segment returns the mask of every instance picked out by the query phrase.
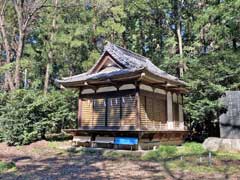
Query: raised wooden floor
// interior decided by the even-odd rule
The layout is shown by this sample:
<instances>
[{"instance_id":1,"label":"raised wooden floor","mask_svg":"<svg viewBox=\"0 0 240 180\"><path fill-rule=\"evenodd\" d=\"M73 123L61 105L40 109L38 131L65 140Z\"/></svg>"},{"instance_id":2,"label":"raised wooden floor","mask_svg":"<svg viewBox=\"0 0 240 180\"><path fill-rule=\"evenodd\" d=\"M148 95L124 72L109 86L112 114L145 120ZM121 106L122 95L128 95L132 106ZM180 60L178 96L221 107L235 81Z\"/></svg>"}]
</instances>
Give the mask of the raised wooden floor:
<instances>
[{"instance_id":1,"label":"raised wooden floor","mask_svg":"<svg viewBox=\"0 0 240 180\"><path fill-rule=\"evenodd\" d=\"M136 137L139 139L139 143L160 142L158 143L165 144L181 144L185 139L189 131L183 130L139 130L132 128L133 129L116 128L103 127L93 128L87 128L81 127L83 128L75 129L68 129L62 130L65 132L73 135L74 136L91 136L93 141L97 136L103 136L108 137L106 136L117 137Z\"/></svg>"}]
</instances>

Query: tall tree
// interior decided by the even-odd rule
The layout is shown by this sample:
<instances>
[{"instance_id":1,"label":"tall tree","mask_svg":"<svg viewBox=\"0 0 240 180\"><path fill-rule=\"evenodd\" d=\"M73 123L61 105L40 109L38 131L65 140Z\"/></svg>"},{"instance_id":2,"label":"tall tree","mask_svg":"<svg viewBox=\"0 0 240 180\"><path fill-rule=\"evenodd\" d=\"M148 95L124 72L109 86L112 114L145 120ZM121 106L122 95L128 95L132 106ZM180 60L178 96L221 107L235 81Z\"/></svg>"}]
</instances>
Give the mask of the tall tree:
<instances>
[{"instance_id":1,"label":"tall tree","mask_svg":"<svg viewBox=\"0 0 240 180\"><path fill-rule=\"evenodd\" d=\"M11 49L9 39L7 35L6 29L5 14L7 4L7 0L1 2L0 22L1 30L1 35L3 43L3 48L5 52L6 56L6 62L8 65L11 61ZM14 89L14 84L10 71L7 71L5 74L5 84L8 84L4 86L7 88L9 87L11 91L12 90Z\"/></svg>"},{"instance_id":2,"label":"tall tree","mask_svg":"<svg viewBox=\"0 0 240 180\"><path fill-rule=\"evenodd\" d=\"M47 90L48 92L49 81L49 77L52 70L53 56L53 48L52 46L55 33L56 29L57 10L58 6L58 0L53 0L52 3L54 7L52 18L52 23L50 33L49 41L49 45L50 49L49 47L48 57L48 61L46 67L45 77L44 86L44 93L46 96Z\"/></svg>"},{"instance_id":3,"label":"tall tree","mask_svg":"<svg viewBox=\"0 0 240 180\"><path fill-rule=\"evenodd\" d=\"M7 80L8 78L8 83L10 90L12 90L20 87L20 60L23 54L24 42L28 34L28 30L30 30L30 26L34 16L36 20L36 13L43 7L47 0L43 1L37 0L32 1L22 0L14 0L11 2L6 0L2 1L1 8L1 16L0 20L1 28L1 35L4 42L4 50L6 53L6 62L8 65L11 61L15 61L15 81L13 81L13 75L10 71L6 72ZM5 16L8 15L8 23L5 20ZM15 24L15 17L18 20ZM13 17L9 17L10 13Z\"/></svg>"}]
</instances>

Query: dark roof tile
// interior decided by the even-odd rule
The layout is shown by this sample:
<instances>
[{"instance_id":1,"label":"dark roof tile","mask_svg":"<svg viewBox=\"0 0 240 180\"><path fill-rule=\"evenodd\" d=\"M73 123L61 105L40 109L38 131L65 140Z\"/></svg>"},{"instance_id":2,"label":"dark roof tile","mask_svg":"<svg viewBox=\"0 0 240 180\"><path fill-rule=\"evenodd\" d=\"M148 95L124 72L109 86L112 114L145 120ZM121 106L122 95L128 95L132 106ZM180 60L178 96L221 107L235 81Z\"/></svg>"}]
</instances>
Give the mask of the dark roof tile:
<instances>
[{"instance_id":1,"label":"dark roof tile","mask_svg":"<svg viewBox=\"0 0 240 180\"><path fill-rule=\"evenodd\" d=\"M140 70L144 69L155 75L165 79L173 81L179 84L186 85L186 83L185 82L180 80L176 77L169 74L164 71L161 70L150 61L150 59L135 53L131 51L114 44L108 43L105 47L102 55L98 61L95 64L88 72L74 76L63 78L63 80L56 80L60 83L76 82L81 81L96 79L102 79L121 74L123 74ZM123 65L126 69L122 69L110 72L104 72L91 73L94 68L102 58L103 56L107 51L119 64Z\"/></svg>"}]
</instances>

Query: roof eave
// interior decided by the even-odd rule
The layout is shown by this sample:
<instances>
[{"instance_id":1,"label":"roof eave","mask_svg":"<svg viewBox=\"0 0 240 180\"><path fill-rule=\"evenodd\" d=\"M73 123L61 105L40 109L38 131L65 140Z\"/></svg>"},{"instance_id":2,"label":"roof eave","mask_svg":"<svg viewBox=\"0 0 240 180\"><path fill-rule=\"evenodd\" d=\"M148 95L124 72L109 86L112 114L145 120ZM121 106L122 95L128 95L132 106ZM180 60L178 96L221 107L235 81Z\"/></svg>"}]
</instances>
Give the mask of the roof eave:
<instances>
[{"instance_id":1,"label":"roof eave","mask_svg":"<svg viewBox=\"0 0 240 180\"><path fill-rule=\"evenodd\" d=\"M143 69L140 69L138 70L124 74L121 74L115 75L111 77L102 78L96 79L92 78L88 79L87 78L82 80L75 81L57 80L55 81L58 83L62 85L67 88L75 88L83 86L87 86L91 84L97 85L100 84L106 83L110 83L110 84L114 82L122 82L132 80L136 80L140 78L143 71Z\"/></svg>"}]
</instances>

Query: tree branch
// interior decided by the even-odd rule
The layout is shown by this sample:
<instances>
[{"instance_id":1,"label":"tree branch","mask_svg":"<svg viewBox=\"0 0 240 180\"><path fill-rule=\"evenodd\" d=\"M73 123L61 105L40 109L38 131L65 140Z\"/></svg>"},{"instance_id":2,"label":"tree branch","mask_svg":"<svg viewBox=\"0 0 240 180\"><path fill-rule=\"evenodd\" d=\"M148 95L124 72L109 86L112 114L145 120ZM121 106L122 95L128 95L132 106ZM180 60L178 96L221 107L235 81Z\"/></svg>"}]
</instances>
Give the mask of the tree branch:
<instances>
[{"instance_id":1,"label":"tree branch","mask_svg":"<svg viewBox=\"0 0 240 180\"><path fill-rule=\"evenodd\" d=\"M4 8L5 10L7 0L5 0L2 7L1 12L0 16L1 15L2 16L4 12Z\"/></svg>"},{"instance_id":2,"label":"tree branch","mask_svg":"<svg viewBox=\"0 0 240 180\"><path fill-rule=\"evenodd\" d=\"M45 6L43 5L48 1L46 0L42 3L42 4L36 7L28 16L23 25L23 31L25 31L29 22L32 20L32 16L38 11Z\"/></svg>"}]
</instances>

